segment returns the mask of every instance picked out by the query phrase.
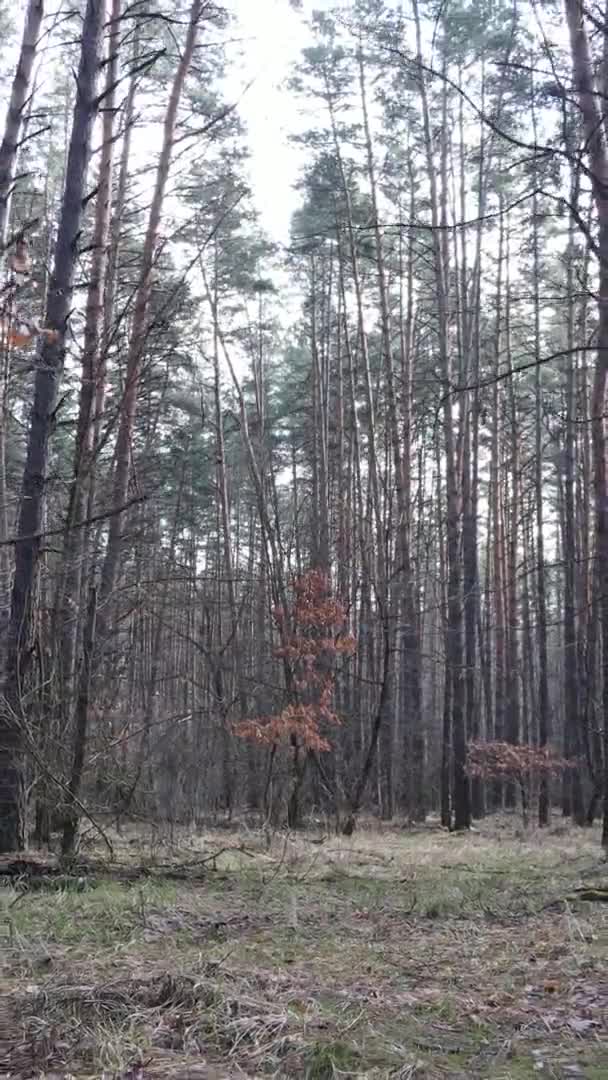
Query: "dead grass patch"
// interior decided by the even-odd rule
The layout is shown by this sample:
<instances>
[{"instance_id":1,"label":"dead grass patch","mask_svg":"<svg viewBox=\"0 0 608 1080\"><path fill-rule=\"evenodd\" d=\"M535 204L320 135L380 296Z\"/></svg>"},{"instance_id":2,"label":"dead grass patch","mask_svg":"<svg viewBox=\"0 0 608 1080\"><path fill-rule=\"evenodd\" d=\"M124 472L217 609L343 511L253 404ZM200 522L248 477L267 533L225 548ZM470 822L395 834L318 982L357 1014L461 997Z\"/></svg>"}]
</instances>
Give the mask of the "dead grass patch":
<instances>
[{"instance_id":1,"label":"dead grass patch","mask_svg":"<svg viewBox=\"0 0 608 1080\"><path fill-rule=\"evenodd\" d=\"M178 880L152 875L139 881L117 881L96 871L97 885L80 893L62 889L22 896L12 888L0 890L1 976L5 993L0 1002L0 1063L4 1054L14 1078L48 1074L150 1080L160 1076L287 1077L444 1077L510 1080L546 1076L562 1080L608 1076L608 913L605 905L565 900L578 885L606 881L606 866L599 861L597 835L578 831L520 838L503 823L462 838L435 830L386 829L318 843L319 835L228 834L181 835L155 853L155 867L205 860L214 849L229 848L207 862L203 880ZM122 836L116 848L122 865L141 865L147 839Z\"/></svg>"}]
</instances>

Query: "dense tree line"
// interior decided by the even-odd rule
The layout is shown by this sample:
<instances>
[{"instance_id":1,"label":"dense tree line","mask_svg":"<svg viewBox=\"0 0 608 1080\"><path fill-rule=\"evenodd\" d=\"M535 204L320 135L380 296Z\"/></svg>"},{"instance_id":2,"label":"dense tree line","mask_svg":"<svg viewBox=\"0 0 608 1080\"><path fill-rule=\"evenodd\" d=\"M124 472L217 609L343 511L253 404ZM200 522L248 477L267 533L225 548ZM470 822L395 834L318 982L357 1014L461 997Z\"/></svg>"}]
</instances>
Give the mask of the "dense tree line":
<instances>
[{"instance_id":1,"label":"dense tree line","mask_svg":"<svg viewBox=\"0 0 608 1080\"><path fill-rule=\"evenodd\" d=\"M168 5L159 0L90 0L68 8L29 0L7 28L21 41L18 60L3 58L8 107L0 155L1 334L0 593L4 687L0 710L0 852L61 833L64 853L75 850L80 819L143 817L182 823L245 812L296 827L309 813L326 814L350 832L362 810L415 823L435 811L456 830L499 808L532 807L541 826L557 811L585 826L604 812L604 843L608 843L608 497L605 414L608 363L608 131L605 15L578 2L395 4L364 0L301 17L302 53L286 91L310 123L292 136L302 167L288 245L263 234L248 177L247 133L225 88L226 66L237 63L232 12L208 0Z\"/></svg>"}]
</instances>

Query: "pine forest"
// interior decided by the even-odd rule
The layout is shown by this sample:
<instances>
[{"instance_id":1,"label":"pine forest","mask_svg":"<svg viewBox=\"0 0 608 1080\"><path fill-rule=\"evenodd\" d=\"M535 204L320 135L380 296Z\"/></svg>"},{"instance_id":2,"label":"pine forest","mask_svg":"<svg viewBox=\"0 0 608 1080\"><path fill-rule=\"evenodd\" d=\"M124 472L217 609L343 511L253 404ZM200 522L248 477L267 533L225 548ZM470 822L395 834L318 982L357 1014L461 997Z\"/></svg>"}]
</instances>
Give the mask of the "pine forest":
<instances>
[{"instance_id":1,"label":"pine forest","mask_svg":"<svg viewBox=\"0 0 608 1080\"><path fill-rule=\"evenodd\" d=\"M0 873L9 950L28 940L0 983L0 1072L12 1077L336 1076L493 1078L607 1076L608 1049L605 917L608 883L599 861L608 854L608 7L587 0L6 0L0 5ZM396 973L369 969L386 1002L376 1028L368 996L311 1033L288 996L254 1017L242 911L274 907L286 978L325 942L361 968L350 924L403 944L396 911L414 942L423 918L470 920L498 938L475 945L443 939L445 971L464 962L471 993L484 975L482 957L508 945L510 917L529 952L542 931L573 944L566 972L537 974L554 1011L510 1066L496 1030L471 1051L471 1025L491 1023L477 1004L422 1018L423 1043L389 1029ZM60 895L74 925L95 927L105 908L145 942L192 930L198 881L237 954L197 979L146 964L147 979L102 999L106 952L78 1017L95 1036L59 1036L67 1001L31 1002L18 1039L19 984L47 978L18 966L45 938L55 985L59 952L76 941L57 925ZM169 1008L180 1013L182 1073L152 1035ZM512 969L507 986L492 991L511 1039L516 1025ZM141 1031L125 1039L128 1002L138 1002ZM200 987L214 977L202 1035ZM306 941L306 892L320 925ZM228 978L241 979L239 1008L228 1004ZM329 973L314 969L314 1013ZM421 970L431 964L423 934L416 950Z\"/></svg>"}]
</instances>

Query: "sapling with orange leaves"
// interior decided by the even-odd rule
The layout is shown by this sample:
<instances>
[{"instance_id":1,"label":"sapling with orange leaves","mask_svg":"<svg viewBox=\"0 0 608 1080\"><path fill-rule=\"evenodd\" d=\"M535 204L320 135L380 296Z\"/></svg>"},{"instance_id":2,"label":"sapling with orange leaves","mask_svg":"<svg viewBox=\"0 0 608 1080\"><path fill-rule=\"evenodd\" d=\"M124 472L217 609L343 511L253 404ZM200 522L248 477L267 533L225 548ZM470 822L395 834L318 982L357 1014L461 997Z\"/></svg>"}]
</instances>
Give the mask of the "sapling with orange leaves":
<instances>
[{"instance_id":1,"label":"sapling with orange leaves","mask_svg":"<svg viewBox=\"0 0 608 1080\"><path fill-rule=\"evenodd\" d=\"M290 826L297 824L299 805L298 798L304 776L306 762L312 754L331 750L329 733L342 722L334 709L335 671L339 658L352 655L356 646L355 637L347 630L347 615L342 602L332 594L330 577L320 570L311 569L293 581L292 603L285 608L275 607L271 614L280 640L273 654L283 662L286 703L280 711L268 717L242 721L234 727L236 734L270 748L274 753L279 745L288 745L292 752L292 785L288 817Z\"/></svg>"},{"instance_id":2,"label":"sapling with orange leaves","mask_svg":"<svg viewBox=\"0 0 608 1080\"><path fill-rule=\"evenodd\" d=\"M578 762L561 758L552 752L548 747L516 744L496 740L485 742L471 742L468 746L466 770L469 776L489 780L509 780L516 784L520 792L523 827L527 828L529 821L528 816L530 784L532 778L548 780L552 776L559 776L566 770L578 766Z\"/></svg>"}]
</instances>

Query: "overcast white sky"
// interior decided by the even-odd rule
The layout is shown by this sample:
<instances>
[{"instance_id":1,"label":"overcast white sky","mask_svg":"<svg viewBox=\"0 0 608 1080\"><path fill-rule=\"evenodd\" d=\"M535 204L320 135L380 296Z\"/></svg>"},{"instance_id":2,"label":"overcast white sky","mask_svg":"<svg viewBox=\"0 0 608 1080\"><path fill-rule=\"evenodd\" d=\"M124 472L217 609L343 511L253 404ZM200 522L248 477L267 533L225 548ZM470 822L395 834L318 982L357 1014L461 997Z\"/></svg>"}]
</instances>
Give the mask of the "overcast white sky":
<instances>
[{"instance_id":1,"label":"overcast white sky","mask_svg":"<svg viewBox=\"0 0 608 1080\"><path fill-rule=\"evenodd\" d=\"M301 51L310 41L305 24L313 10L329 6L325 0L303 0L301 12L292 9L288 0L233 0L230 5L237 15L240 33L244 39L245 62L242 69L231 74L229 81L237 93L253 78L253 84L243 95L239 110L247 125L252 156L251 170L257 207L262 217L262 224L273 239L284 241L288 239L290 216L298 203L292 189L298 173L298 154L296 148L288 144L288 135L298 129L299 123L296 103L284 86Z\"/></svg>"}]
</instances>

